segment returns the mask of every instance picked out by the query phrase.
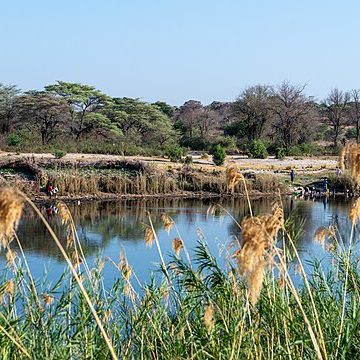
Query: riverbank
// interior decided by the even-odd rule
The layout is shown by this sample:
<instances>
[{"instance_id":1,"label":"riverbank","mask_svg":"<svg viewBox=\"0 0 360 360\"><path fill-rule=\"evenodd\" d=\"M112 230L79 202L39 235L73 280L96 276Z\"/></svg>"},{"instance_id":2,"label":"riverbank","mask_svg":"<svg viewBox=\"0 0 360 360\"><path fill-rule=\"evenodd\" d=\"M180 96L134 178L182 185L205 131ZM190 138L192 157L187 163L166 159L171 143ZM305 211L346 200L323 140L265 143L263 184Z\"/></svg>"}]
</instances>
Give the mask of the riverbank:
<instances>
[{"instance_id":1,"label":"riverbank","mask_svg":"<svg viewBox=\"0 0 360 360\"><path fill-rule=\"evenodd\" d=\"M228 165L236 165L245 177L247 189L251 196L292 193L298 187L312 186L319 187L323 178L336 179L337 192L343 192L350 187L349 179L334 178L336 166L336 158L288 158L281 160L272 158L264 159L251 159L239 156L228 156L224 166L215 166L210 159L204 159L194 154L192 164L175 163L160 157L126 157L110 155L82 154L68 154L59 160L50 154L26 154L0 153L0 174L2 182L12 185L23 191L32 199L38 201L48 200L45 190L47 181L51 176L59 190L57 194L58 199L70 201L83 200L97 200L163 197L202 198L209 197L243 196L246 192L242 181L233 190L228 187L225 170ZM290 183L289 173L291 169L295 170L296 175L294 184Z\"/></svg>"}]
</instances>

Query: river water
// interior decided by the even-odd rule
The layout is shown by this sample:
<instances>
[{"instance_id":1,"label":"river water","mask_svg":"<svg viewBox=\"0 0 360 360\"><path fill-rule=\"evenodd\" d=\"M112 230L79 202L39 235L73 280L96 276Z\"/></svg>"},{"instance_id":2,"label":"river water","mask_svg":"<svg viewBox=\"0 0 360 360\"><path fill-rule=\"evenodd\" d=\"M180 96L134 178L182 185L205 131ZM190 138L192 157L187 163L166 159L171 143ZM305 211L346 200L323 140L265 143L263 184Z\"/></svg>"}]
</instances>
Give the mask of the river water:
<instances>
[{"instance_id":1,"label":"river water","mask_svg":"<svg viewBox=\"0 0 360 360\"><path fill-rule=\"evenodd\" d=\"M243 216L250 216L246 199L225 199L221 200L207 199L150 199L148 200L138 200L74 203L69 205L87 261L92 266L97 259L109 258L118 264L120 251L125 253L129 263L141 282L150 280L152 270L158 269L159 257L156 246L146 247L144 239L144 224L149 224L148 212L153 222L165 260L170 259L172 252L172 240L180 235L184 240L191 256L199 236L204 238L213 254L223 264L229 244L240 237L240 230L232 218L241 223ZM326 268L330 262L330 255L322 244L314 240L314 233L318 228L332 224L338 228L345 244L348 240L351 228L348 215L353 199L340 197L319 199L298 199L289 196L282 199L286 217L292 216L297 227L302 227L301 235L296 244L300 256L309 272L310 261L316 259L322 262ZM66 267L64 260L40 219L27 207L18 227L17 233L22 245L31 270L35 278L49 282L55 282ZM58 214L50 212L50 203L40 208L65 245L65 231ZM273 199L269 197L252 199L252 207L254 215L270 213ZM120 274L108 259L103 270L105 285L110 285ZM161 219L163 213L168 214L175 222L169 233L165 231ZM209 213L209 206L215 203L221 205L220 210ZM0 254L0 265L3 272L5 267L4 250ZM11 246L19 253L14 241ZM356 231L355 238L359 238L359 231Z\"/></svg>"}]
</instances>

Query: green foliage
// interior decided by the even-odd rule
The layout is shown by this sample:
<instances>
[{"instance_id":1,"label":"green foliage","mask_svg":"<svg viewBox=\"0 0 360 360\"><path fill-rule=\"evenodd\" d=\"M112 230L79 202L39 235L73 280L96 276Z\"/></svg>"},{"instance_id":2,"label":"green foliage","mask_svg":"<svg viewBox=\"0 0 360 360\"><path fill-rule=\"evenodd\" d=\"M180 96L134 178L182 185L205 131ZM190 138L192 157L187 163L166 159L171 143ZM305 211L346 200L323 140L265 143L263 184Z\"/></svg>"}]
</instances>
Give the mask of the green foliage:
<instances>
[{"instance_id":1,"label":"green foliage","mask_svg":"<svg viewBox=\"0 0 360 360\"><path fill-rule=\"evenodd\" d=\"M210 146L210 142L204 138L200 136L195 136L191 137L187 136L183 136L180 141L180 145L183 147L189 148L193 150L207 150Z\"/></svg>"},{"instance_id":2,"label":"green foliage","mask_svg":"<svg viewBox=\"0 0 360 360\"><path fill-rule=\"evenodd\" d=\"M286 149L282 147L277 147L275 150L275 155L276 159L283 160L285 158L286 154Z\"/></svg>"},{"instance_id":3,"label":"green foliage","mask_svg":"<svg viewBox=\"0 0 360 360\"><path fill-rule=\"evenodd\" d=\"M287 155L292 156L315 156L320 155L322 154L322 150L318 145L310 143L304 143L296 146L289 147L287 150Z\"/></svg>"},{"instance_id":4,"label":"green foliage","mask_svg":"<svg viewBox=\"0 0 360 360\"><path fill-rule=\"evenodd\" d=\"M348 129L346 133L346 138L351 139L356 139L357 135L356 128L354 127L352 127Z\"/></svg>"},{"instance_id":5,"label":"green foliage","mask_svg":"<svg viewBox=\"0 0 360 360\"><path fill-rule=\"evenodd\" d=\"M53 155L54 155L56 159L59 159L65 156L66 154L66 152L62 150L55 150Z\"/></svg>"},{"instance_id":6,"label":"green foliage","mask_svg":"<svg viewBox=\"0 0 360 360\"><path fill-rule=\"evenodd\" d=\"M219 166L223 165L226 157L226 152L224 148L219 144L218 144L214 146L212 152L213 157L213 161L215 164L215 165Z\"/></svg>"},{"instance_id":7,"label":"green foliage","mask_svg":"<svg viewBox=\"0 0 360 360\"><path fill-rule=\"evenodd\" d=\"M218 144L222 146L224 148L228 150L234 150L237 148L236 143L236 138L233 136L219 136L213 141L214 145Z\"/></svg>"},{"instance_id":8,"label":"green foliage","mask_svg":"<svg viewBox=\"0 0 360 360\"><path fill-rule=\"evenodd\" d=\"M251 156L251 157L256 158L262 159L266 159L268 155L266 147L263 141L259 140L255 140L253 141L252 141L249 147L249 152Z\"/></svg>"},{"instance_id":9,"label":"green foliage","mask_svg":"<svg viewBox=\"0 0 360 360\"><path fill-rule=\"evenodd\" d=\"M193 162L193 157L191 155L187 155L184 160L184 163L187 164L192 164Z\"/></svg>"},{"instance_id":10,"label":"green foliage","mask_svg":"<svg viewBox=\"0 0 360 360\"><path fill-rule=\"evenodd\" d=\"M11 132L13 133L8 134L6 138L6 142L8 146L16 146L21 144L23 140L20 134L16 132Z\"/></svg>"},{"instance_id":11,"label":"green foliage","mask_svg":"<svg viewBox=\"0 0 360 360\"><path fill-rule=\"evenodd\" d=\"M175 108L175 107L170 105L165 102L159 101L156 102L151 105L153 105L160 109L164 114L170 118L172 118L174 114Z\"/></svg>"},{"instance_id":12,"label":"green foliage","mask_svg":"<svg viewBox=\"0 0 360 360\"><path fill-rule=\"evenodd\" d=\"M183 150L182 148L175 145L171 145L173 146L169 146L166 150L166 154L172 162L178 162L180 161L182 156L183 156Z\"/></svg>"}]
</instances>

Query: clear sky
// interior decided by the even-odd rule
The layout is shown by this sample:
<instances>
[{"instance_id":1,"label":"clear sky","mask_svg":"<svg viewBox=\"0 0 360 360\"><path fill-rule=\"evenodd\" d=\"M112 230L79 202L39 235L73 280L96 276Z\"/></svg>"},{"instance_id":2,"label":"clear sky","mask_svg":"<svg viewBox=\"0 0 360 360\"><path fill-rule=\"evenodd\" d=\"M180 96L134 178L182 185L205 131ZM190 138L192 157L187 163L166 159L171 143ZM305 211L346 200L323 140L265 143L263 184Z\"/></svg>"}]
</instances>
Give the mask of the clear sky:
<instances>
[{"instance_id":1,"label":"clear sky","mask_svg":"<svg viewBox=\"0 0 360 360\"><path fill-rule=\"evenodd\" d=\"M188 99L197 99L206 104L214 100L233 101L245 86L257 83L276 84L285 79L297 84L307 83L307 93L321 100L333 86L345 89L360 88L360 56L359 33L360 0L233 0L226 1L198 0L71 0L0 0L0 82L7 84L16 84L24 90L39 89L58 80L91 84L110 95L120 97L138 97L149 102L161 100L178 106Z\"/></svg>"}]
</instances>

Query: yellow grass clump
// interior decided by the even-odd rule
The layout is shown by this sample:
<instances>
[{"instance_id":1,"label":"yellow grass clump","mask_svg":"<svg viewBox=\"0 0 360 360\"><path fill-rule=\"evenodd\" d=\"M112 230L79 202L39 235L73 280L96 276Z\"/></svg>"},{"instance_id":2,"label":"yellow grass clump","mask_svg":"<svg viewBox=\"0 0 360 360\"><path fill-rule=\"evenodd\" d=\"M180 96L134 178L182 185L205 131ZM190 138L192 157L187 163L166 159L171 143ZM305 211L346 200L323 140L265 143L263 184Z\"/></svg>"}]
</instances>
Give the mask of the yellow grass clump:
<instances>
[{"instance_id":1,"label":"yellow grass clump","mask_svg":"<svg viewBox=\"0 0 360 360\"><path fill-rule=\"evenodd\" d=\"M338 161L340 169L344 171L348 170L358 185L360 185L360 145L355 143L348 143L341 151L339 155L339 159Z\"/></svg>"},{"instance_id":2,"label":"yellow grass clump","mask_svg":"<svg viewBox=\"0 0 360 360\"><path fill-rule=\"evenodd\" d=\"M243 181L245 180L243 174L240 173L239 169L236 165L232 165L226 168L226 177L228 186L231 190L232 189L241 181Z\"/></svg>"},{"instance_id":3,"label":"yellow grass clump","mask_svg":"<svg viewBox=\"0 0 360 360\"><path fill-rule=\"evenodd\" d=\"M13 236L13 230L16 228L21 217L23 206L23 201L16 190L8 187L4 187L0 189L0 246L7 247L11 241Z\"/></svg>"}]
</instances>

